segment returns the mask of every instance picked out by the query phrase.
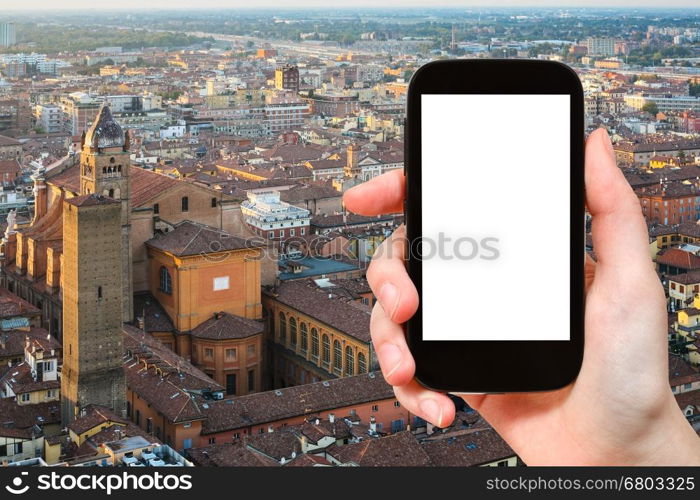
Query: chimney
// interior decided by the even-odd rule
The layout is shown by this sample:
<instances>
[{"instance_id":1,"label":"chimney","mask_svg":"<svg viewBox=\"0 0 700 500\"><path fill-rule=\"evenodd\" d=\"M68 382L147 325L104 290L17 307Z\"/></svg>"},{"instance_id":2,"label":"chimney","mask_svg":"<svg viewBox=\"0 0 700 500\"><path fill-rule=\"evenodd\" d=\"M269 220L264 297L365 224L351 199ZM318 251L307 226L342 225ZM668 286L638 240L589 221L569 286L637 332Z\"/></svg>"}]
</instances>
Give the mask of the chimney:
<instances>
[{"instance_id":1,"label":"chimney","mask_svg":"<svg viewBox=\"0 0 700 500\"><path fill-rule=\"evenodd\" d=\"M334 415L333 413L329 413L328 418L330 423L334 423L335 419Z\"/></svg>"}]
</instances>

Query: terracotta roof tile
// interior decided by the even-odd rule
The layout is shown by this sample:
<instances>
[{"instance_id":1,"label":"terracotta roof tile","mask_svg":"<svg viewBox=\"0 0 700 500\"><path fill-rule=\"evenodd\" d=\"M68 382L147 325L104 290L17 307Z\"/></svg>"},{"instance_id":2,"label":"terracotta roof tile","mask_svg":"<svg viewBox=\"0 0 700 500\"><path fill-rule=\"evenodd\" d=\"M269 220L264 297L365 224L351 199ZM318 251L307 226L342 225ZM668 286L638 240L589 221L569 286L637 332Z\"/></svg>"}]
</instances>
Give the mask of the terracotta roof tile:
<instances>
[{"instance_id":1,"label":"terracotta roof tile","mask_svg":"<svg viewBox=\"0 0 700 500\"><path fill-rule=\"evenodd\" d=\"M190 332L193 337L216 340L246 338L263 332L264 326L262 322L257 321L230 314L225 312L215 313L213 317L199 325Z\"/></svg>"},{"instance_id":2,"label":"terracotta roof tile","mask_svg":"<svg viewBox=\"0 0 700 500\"><path fill-rule=\"evenodd\" d=\"M262 241L244 239L205 225L186 220L175 225L173 230L147 241L146 245L180 256L201 255L259 247L263 245Z\"/></svg>"}]
</instances>

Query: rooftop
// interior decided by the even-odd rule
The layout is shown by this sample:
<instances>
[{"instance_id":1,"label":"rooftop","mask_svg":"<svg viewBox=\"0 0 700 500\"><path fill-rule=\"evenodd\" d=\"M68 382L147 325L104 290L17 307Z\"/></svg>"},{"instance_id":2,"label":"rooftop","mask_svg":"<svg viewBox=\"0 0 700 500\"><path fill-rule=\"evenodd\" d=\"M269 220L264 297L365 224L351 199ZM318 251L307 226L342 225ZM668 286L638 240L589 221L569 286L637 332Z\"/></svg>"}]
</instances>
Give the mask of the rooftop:
<instances>
[{"instance_id":1,"label":"rooftop","mask_svg":"<svg viewBox=\"0 0 700 500\"><path fill-rule=\"evenodd\" d=\"M213 317L199 325L190 332L193 337L215 340L233 339L250 337L258 334L262 334L264 327L263 322L248 319L224 312L218 312Z\"/></svg>"},{"instance_id":2,"label":"rooftop","mask_svg":"<svg viewBox=\"0 0 700 500\"><path fill-rule=\"evenodd\" d=\"M335 329L347 334L363 342L370 343L369 325L371 310L369 306L351 299L347 295L334 293L319 285L316 281L309 279L284 281L275 287L264 291L265 295L302 313L312 317Z\"/></svg>"},{"instance_id":3,"label":"rooftop","mask_svg":"<svg viewBox=\"0 0 700 500\"><path fill-rule=\"evenodd\" d=\"M173 230L157 236L145 243L149 246L181 257L186 256L203 255L261 247L263 242L254 240L247 240L212 227L186 220L175 225Z\"/></svg>"}]
</instances>

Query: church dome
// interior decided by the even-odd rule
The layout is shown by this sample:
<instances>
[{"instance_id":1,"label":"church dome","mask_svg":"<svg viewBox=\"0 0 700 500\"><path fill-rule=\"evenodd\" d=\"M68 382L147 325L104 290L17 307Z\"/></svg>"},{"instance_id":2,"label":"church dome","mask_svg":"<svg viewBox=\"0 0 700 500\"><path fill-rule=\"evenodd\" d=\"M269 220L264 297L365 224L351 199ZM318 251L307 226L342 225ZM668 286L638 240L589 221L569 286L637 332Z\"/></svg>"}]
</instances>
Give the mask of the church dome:
<instances>
[{"instance_id":1,"label":"church dome","mask_svg":"<svg viewBox=\"0 0 700 500\"><path fill-rule=\"evenodd\" d=\"M116 122L111 113L109 106L105 103L101 107L95 120L85 135L85 145L94 148L124 147L125 142L125 135L120 125Z\"/></svg>"}]
</instances>

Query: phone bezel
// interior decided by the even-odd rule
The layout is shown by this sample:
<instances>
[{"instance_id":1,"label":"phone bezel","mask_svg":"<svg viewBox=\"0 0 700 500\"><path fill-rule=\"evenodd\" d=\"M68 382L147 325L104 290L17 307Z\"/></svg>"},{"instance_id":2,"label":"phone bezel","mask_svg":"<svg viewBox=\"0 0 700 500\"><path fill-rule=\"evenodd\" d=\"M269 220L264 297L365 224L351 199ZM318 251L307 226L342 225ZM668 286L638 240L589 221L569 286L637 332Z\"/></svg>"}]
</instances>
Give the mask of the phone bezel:
<instances>
[{"instance_id":1,"label":"phone bezel","mask_svg":"<svg viewBox=\"0 0 700 500\"><path fill-rule=\"evenodd\" d=\"M552 390L566 386L576 378L582 364L584 340L584 276L585 208L584 177L584 122L583 91L580 80L572 69L561 63L551 61L506 59L464 60L455 59L430 62L420 67L413 75L407 91L407 114L405 130L406 216L407 242L412 247L408 255L420 255L419 242L422 231L421 171L421 94L570 94L570 285L570 341L423 341L422 336L422 310L419 304L417 312L405 325L408 344L416 363L416 380L425 387L443 392L460 392L495 393ZM422 265L420 259L409 257L406 268L420 295L422 291ZM547 321L546 308L542 307L542 321ZM462 315L466 311L455 311L455 322ZM537 325L518 325L519 328L535 328ZM449 183L449 172L444 172L445 179ZM494 328L500 327L494 318Z\"/></svg>"}]
</instances>

